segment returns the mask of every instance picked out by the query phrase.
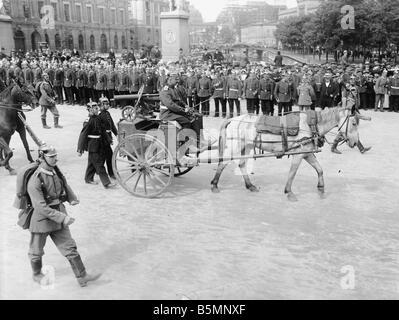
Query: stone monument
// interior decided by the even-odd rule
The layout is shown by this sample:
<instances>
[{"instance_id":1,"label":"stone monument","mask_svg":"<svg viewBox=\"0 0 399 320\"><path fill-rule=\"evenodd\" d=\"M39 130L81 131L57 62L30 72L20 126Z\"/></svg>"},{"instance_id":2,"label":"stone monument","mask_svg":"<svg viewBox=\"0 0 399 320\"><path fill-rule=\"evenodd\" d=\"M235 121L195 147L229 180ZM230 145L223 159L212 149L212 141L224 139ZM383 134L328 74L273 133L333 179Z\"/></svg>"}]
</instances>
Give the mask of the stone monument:
<instances>
[{"instance_id":1,"label":"stone monument","mask_svg":"<svg viewBox=\"0 0 399 320\"><path fill-rule=\"evenodd\" d=\"M183 54L186 55L189 53L189 29L188 25L189 15L188 9L184 0L177 0L179 1L170 0L169 5L170 12L162 12L160 17L161 21L162 49L163 60L167 62L170 61L178 61L179 57L179 49L183 48Z\"/></svg>"},{"instance_id":2,"label":"stone monument","mask_svg":"<svg viewBox=\"0 0 399 320\"><path fill-rule=\"evenodd\" d=\"M4 51L8 56L13 49L14 51L14 44L12 24L12 20L10 16L9 15L9 2L1 0L0 1L0 49L1 51L3 47L4 49L3 53Z\"/></svg>"}]
</instances>

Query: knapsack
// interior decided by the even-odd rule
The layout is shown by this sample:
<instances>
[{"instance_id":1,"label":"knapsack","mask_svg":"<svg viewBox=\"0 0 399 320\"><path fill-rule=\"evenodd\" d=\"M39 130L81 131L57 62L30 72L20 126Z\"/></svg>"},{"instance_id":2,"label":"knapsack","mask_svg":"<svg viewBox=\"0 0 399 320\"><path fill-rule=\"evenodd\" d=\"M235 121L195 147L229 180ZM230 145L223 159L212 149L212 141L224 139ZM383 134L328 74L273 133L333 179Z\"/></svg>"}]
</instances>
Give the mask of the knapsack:
<instances>
[{"instance_id":1,"label":"knapsack","mask_svg":"<svg viewBox=\"0 0 399 320\"><path fill-rule=\"evenodd\" d=\"M40 163L39 160L20 169L17 175L16 197L14 203L14 207L20 210L18 217L18 224L24 229L28 229L30 225L30 221L33 211L32 202L27 189L29 181L38 168ZM67 193L66 186L66 182L65 178L61 172L58 167L54 167L55 171L57 175L61 180L65 195ZM44 181L41 175L39 173L38 177L41 182L43 195L47 203L47 191L45 187Z\"/></svg>"},{"instance_id":2,"label":"knapsack","mask_svg":"<svg viewBox=\"0 0 399 320\"><path fill-rule=\"evenodd\" d=\"M43 83L43 81L40 81L36 84L35 89L36 98L39 100L42 94L41 90L41 86Z\"/></svg>"}]
</instances>

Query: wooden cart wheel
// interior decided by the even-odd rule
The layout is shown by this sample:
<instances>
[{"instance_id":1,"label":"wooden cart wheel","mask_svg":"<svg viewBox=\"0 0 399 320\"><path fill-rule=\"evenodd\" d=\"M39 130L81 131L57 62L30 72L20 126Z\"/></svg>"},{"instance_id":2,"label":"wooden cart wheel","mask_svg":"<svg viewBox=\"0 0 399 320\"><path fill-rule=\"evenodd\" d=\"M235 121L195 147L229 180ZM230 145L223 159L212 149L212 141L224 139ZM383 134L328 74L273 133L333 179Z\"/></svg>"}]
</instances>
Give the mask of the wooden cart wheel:
<instances>
[{"instance_id":1,"label":"wooden cart wheel","mask_svg":"<svg viewBox=\"0 0 399 320\"><path fill-rule=\"evenodd\" d=\"M132 106L127 106L123 108L122 112L122 116L124 120L129 121L134 121L136 118L137 117L136 108L135 108Z\"/></svg>"},{"instance_id":2,"label":"wooden cart wheel","mask_svg":"<svg viewBox=\"0 0 399 320\"><path fill-rule=\"evenodd\" d=\"M127 191L135 196L145 198L153 198L158 196L164 192L171 184L174 178L175 164L171 153L161 141L155 137L148 134L134 134L122 140L116 148L113 155L113 167L118 183Z\"/></svg>"}]
</instances>

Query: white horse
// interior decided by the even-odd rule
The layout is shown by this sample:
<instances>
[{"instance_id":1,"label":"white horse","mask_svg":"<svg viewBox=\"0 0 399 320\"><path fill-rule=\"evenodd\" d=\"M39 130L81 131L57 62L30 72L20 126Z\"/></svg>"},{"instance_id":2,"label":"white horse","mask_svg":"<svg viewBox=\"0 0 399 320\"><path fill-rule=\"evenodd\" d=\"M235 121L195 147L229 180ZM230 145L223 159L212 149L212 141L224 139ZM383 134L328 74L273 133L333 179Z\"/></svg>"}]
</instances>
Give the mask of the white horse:
<instances>
[{"instance_id":1,"label":"white horse","mask_svg":"<svg viewBox=\"0 0 399 320\"><path fill-rule=\"evenodd\" d=\"M303 159L307 161L316 171L318 175L318 183L317 187L320 195L324 195L324 184L323 171L313 152L317 148L316 144L318 139L314 139L314 134L308 124L308 113L304 112L300 112L299 130L296 136L287 137L287 144L284 149L281 136L267 133L262 133L258 134L255 125L259 117L252 115L245 115L227 120L222 126L219 137L219 164L214 178L211 182L211 190L215 193L219 193L218 184L222 172L228 164L228 161L234 157L246 156L247 158L239 160L239 167L245 182L246 188L253 192L257 192L260 190L251 183L247 171L247 164L251 152L255 148L260 151L271 153L281 156L286 152L297 152L301 154L292 155L292 163L287 182L284 191L287 195L289 200L296 201L297 199L295 195L292 191L292 184L298 169ZM317 121L316 125L318 138L323 139L326 134L336 127L339 127L340 132L344 131L347 143L352 148L356 145L359 139L358 131L359 115L351 115L350 109L344 108L337 107L315 112L317 116Z\"/></svg>"}]
</instances>

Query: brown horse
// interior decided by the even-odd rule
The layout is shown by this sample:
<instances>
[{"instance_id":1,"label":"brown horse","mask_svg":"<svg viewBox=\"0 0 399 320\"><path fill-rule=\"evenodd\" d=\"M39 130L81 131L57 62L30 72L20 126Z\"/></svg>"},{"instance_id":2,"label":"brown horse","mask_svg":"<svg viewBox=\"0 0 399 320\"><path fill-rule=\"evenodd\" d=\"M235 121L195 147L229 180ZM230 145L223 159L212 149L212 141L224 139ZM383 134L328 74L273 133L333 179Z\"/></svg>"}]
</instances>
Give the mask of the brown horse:
<instances>
[{"instance_id":1,"label":"brown horse","mask_svg":"<svg viewBox=\"0 0 399 320\"><path fill-rule=\"evenodd\" d=\"M251 115L245 115L240 117L229 119L223 125L219 137L219 162L216 174L211 183L212 187L212 192L219 193L218 184L222 172L228 164L225 159L232 159L232 157L247 156L256 148L258 150L279 155L283 155L284 151L281 136L266 133L258 135L255 126L258 117ZM287 145L289 151L301 153L292 156L292 163L287 182L284 191L287 195L289 200L296 201L297 199L292 190L292 184L298 169L303 159L307 161L316 171L318 175L318 190L321 196L324 194L324 184L323 171L314 154L316 147L312 131L308 124L308 116L306 112L300 112L299 132L297 136L289 137ZM317 112L317 132L319 137L322 138L335 127L339 127L339 131L344 131L348 144L352 149L357 143L359 138L357 129L359 118L357 115L352 115L349 109L336 107ZM251 183L247 171L247 163L249 158L239 160L239 167L245 182L246 188L253 192L257 192L260 190Z\"/></svg>"},{"instance_id":2,"label":"brown horse","mask_svg":"<svg viewBox=\"0 0 399 320\"><path fill-rule=\"evenodd\" d=\"M33 86L20 85L13 81L9 86L0 93L0 166L4 166L9 171L11 175L15 175L16 171L8 164L13 154L13 153L9 146L10 141L13 134L18 131L24 146L29 161L33 162L26 136L26 130L22 122L18 117L18 112L22 112L22 104L27 104L33 106L34 108L38 106L38 101Z\"/></svg>"}]
</instances>

